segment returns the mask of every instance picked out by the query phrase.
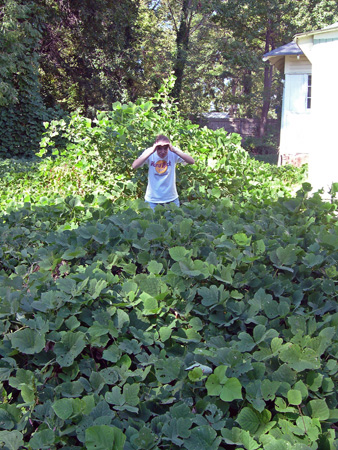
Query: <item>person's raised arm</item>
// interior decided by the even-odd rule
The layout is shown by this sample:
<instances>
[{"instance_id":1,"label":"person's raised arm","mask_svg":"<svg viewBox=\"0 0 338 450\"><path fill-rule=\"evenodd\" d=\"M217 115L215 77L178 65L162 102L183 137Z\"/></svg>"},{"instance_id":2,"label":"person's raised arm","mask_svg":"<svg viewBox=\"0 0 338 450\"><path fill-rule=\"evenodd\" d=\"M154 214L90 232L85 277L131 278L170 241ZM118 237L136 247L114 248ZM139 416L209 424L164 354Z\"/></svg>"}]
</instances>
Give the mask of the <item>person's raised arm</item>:
<instances>
[{"instance_id":1,"label":"person's raised arm","mask_svg":"<svg viewBox=\"0 0 338 450\"><path fill-rule=\"evenodd\" d=\"M136 169L142 166L152 153L154 153L156 147L153 144L153 146L149 148L145 151L142 154L139 158L135 159L133 163L132 164L132 169Z\"/></svg>"},{"instance_id":2,"label":"person's raised arm","mask_svg":"<svg viewBox=\"0 0 338 450\"><path fill-rule=\"evenodd\" d=\"M193 158L189 155L183 152L179 149L171 145L170 146L170 150L174 153L175 153L187 163L190 164L194 164L195 162L194 158Z\"/></svg>"}]
</instances>

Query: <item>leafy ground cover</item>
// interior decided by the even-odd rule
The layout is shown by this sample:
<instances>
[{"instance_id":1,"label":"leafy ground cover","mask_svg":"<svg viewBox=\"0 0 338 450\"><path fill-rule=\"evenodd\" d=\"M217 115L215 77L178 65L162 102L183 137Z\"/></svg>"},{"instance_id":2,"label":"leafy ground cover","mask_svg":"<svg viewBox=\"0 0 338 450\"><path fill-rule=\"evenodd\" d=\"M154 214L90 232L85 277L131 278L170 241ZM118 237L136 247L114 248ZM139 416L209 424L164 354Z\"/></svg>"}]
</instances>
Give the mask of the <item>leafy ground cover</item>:
<instances>
[{"instance_id":1,"label":"leafy ground cover","mask_svg":"<svg viewBox=\"0 0 338 450\"><path fill-rule=\"evenodd\" d=\"M182 121L169 106L160 113L152 104L115 105L113 112L101 113L94 124L76 114L69 123L50 123L43 146L55 154L33 162L9 161L1 162L0 279L0 396L0 445L7 449L96 449L109 450L166 449L329 450L338 448L337 428L338 314L337 304L338 248L336 206L322 201L319 195L309 196L310 186L305 182L295 195L291 187L301 184L303 172L297 169L272 167L253 160L240 148L239 137L202 130ZM184 142L197 161L196 167L183 167L178 174L182 208L172 205L151 210L143 203L144 172L130 173L130 162L154 136L153 121L184 149ZM67 139L64 150L53 147L53 132Z\"/></svg>"},{"instance_id":2,"label":"leafy ground cover","mask_svg":"<svg viewBox=\"0 0 338 450\"><path fill-rule=\"evenodd\" d=\"M112 213L114 206L109 200L95 209L76 227L60 223L60 210L56 207L26 207L3 216L1 227L2 252L0 317L2 334L0 372L2 394L0 438L8 448L121 449L185 448L308 449L337 447L335 424L338 419L336 389L337 371L337 309L336 294L338 246L337 227L332 205L322 202L318 196L307 200L303 190L294 198L265 203L265 208L237 205L228 199L186 202L182 207L158 208L154 213L140 201L131 202L128 209ZM77 204L78 209L91 206Z\"/></svg>"},{"instance_id":3,"label":"leafy ground cover","mask_svg":"<svg viewBox=\"0 0 338 450\"><path fill-rule=\"evenodd\" d=\"M160 133L167 134L175 145L194 156L197 165L181 168L178 172L178 187L181 199L186 200L227 197L241 201L260 201L290 195L291 188L296 185L300 186L304 178L305 169L299 170L291 166L280 168L259 162L249 157L248 153L241 148L241 137L236 134L230 135L223 130L202 129L181 117L175 104L171 102L168 94L175 80L169 79L153 101L124 104L114 103L112 111L98 113L94 121L75 113L67 120L54 121L46 125L46 134L41 143L40 158L31 161L23 160L0 160L0 208L5 209L16 208L26 202L33 204L61 204L68 195L83 197L89 192L97 197L103 195L121 206L130 198L138 198L144 195L147 174L145 170L132 171L131 167L132 161L146 148L154 143L155 136ZM64 142L64 146L60 148L60 142Z\"/></svg>"}]
</instances>

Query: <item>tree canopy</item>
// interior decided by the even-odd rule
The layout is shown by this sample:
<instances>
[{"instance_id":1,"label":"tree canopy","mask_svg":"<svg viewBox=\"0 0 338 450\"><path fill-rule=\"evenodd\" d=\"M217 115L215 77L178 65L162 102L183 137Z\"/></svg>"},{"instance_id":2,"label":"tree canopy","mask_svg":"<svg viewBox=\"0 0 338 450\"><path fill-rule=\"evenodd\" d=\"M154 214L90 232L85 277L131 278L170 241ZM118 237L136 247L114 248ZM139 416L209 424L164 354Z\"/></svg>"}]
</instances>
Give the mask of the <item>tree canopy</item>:
<instances>
[{"instance_id":1,"label":"tree canopy","mask_svg":"<svg viewBox=\"0 0 338 450\"><path fill-rule=\"evenodd\" d=\"M222 0L95 0L29 0L3 0L0 4L1 29L0 38L2 46L0 80L0 104L2 122L21 115L20 105L30 103L34 91L34 100L39 106L40 116L48 108L60 108L68 113L77 110L92 118L97 110L108 110L115 101L134 101L140 98L151 98L158 90L164 78L173 72L176 78L171 94L178 102L180 111L188 116L211 110L225 111L234 117L261 118L261 134L264 135L267 117L275 118L281 99L281 74L274 73L268 63L262 61L262 54L290 41L295 33L329 25L338 19L338 6L335 1L327 0L284 1ZM28 84L30 92L30 100L24 95ZM7 146L10 153L14 149Z\"/></svg>"}]
</instances>

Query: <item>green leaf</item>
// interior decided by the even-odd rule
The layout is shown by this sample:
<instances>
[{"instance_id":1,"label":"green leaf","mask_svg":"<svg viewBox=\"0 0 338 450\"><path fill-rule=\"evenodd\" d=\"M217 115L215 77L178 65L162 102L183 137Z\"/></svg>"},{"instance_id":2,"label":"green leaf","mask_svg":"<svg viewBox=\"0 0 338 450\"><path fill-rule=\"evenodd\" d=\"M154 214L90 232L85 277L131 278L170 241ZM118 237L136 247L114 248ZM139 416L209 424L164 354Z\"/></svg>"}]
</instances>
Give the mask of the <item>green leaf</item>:
<instances>
[{"instance_id":1,"label":"green leaf","mask_svg":"<svg viewBox=\"0 0 338 450\"><path fill-rule=\"evenodd\" d=\"M189 236L193 222L194 221L190 218L184 218L180 223L180 235L181 237L185 237Z\"/></svg>"},{"instance_id":2,"label":"green leaf","mask_svg":"<svg viewBox=\"0 0 338 450\"><path fill-rule=\"evenodd\" d=\"M136 383L135 383L131 385L127 383L126 385L125 383L123 390L123 394L125 398L126 403L132 406L136 406L139 404L140 400L138 396L140 389L140 385Z\"/></svg>"},{"instance_id":3,"label":"green leaf","mask_svg":"<svg viewBox=\"0 0 338 450\"><path fill-rule=\"evenodd\" d=\"M237 444L243 446L247 450L255 450L261 446L253 439L248 431L234 427L230 429L223 428L221 432L225 442L228 444L233 445Z\"/></svg>"},{"instance_id":4,"label":"green leaf","mask_svg":"<svg viewBox=\"0 0 338 450\"><path fill-rule=\"evenodd\" d=\"M309 253L305 255L302 260L305 265L310 268L312 268L316 266L320 266L323 262L324 261L324 257L321 255L319 254Z\"/></svg>"},{"instance_id":5,"label":"green leaf","mask_svg":"<svg viewBox=\"0 0 338 450\"><path fill-rule=\"evenodd\" d=\"M250 236L248 236L244 233L238 233L234 235L233 238L237 245L242 246L240 247L245 247L250 245L252 237Z\"/></svg>"},{"instance_id":6,"label":"green leaf","mask_svg":"<svg viewBox=\"0 0 338 450\"><path fill-rule=\"evenodd\" d=\"M178 247L173 247L169 249L169 253L172 259L177 262L186 260L187 254L188 256L190 252L183 247L182 247L176 246Z\"/></svg>"},{"instance_id":7,"label":"green leaf","mask_svg":"<svg viewBox=\"0 0 338 450\"><path fill-rule=\"evenodd\" d=\"M144 309L143 314L145 315L149 315L158 314L161 308L159 308L158 303L158 302L155 298L144 292L140 295L140 297L143 301Z\"/></svg>"},{"instance_id":8,"label":"green leaf","mask_svg":"<svg viewBox=\"0 0 338 450\"><path fill-rule=\"evenodd\" d=\"M73 331L81 325L81 324L75 316L72 316L65 320L65 323L67 327L70 331Z\"/></svg>"},{"instance_id":9,"label":"green leaf","mask_svg":"<svg viewBox=\"0 0 338 450\"><path fill-rule=\"evenodd\" d=\"M198 294L201 295L202 299L202 304L207 307L217 304L219 299L219 291L217 286L213 285L212 284L209 288L205 287L198 289Z\"/></svg>"},{"instance_id":10,"label":"green leaf","mask_svg":"<svg viewBox=\"0 0 338 450\"><path fill-rule=\"evenodd\" d=\"M272 438L268 443L264 445L264 450L291 450L296 449L296 446L287 441L283 439L276 439ZM301 450L308 450L308 446L307 445L305 449L298 449Z\"/></svg>"},{"instance_id":11,"label":"green leaf","mask_svg":"<svg viewBox=\"0 0 338 450\"><path fill-rule=\"evenodd\" d=\"M124 327L130 323L129 315L123 310L122 309L118 309L113 319L114 325L118 330L122 330Z\"/></svg>"},{"instance_id":12,"label":"green leaf","mask_svg":"<svg viewBox=\"0 0 338 450\"><path fill-rule=\"evenodd\" d=\"M190 381L195 382L202 380L205 377L201 368L199 367L195 367L193 370L189 371L188 376L190 380Z\"/></svg>"},{"instance_id":13,"label":"green leaf","mask_svg":"<svg viewBox=\"0 0 338 450\"><path fill-rule=\"evenodd\" d=\"M45 450L50 449L53 445L55 440L55 436L53 431L49 429L39 431L35 432L29 442L30 447L34 450Z\"/></svg>"},{"instance_id":14,"label":"green leaf","mask_svg":"<svg viewBox=\"0 0 338 450\"><path fill-rule=\"evenodd\" d=\"M235 377L227 379L223 386L220 394L220 398L224 401L226 402L230 402L236 399L242 399L242 386L239 380Z\"/></svg>"},{"instance_id":15,"label":"green leaf","mask_svg":"<svg viewBox=\"0 0 338 450\"><path fill-rule=\"evenodd\" d=\"M126 400L124 396L121 391L121 388L117 387L119 386L114 386L111 391L112 392L107 392L105 395L105 400L109 403L113 405L121 406L125 404L126 402Z\"/></svg>"},{"instance_id":16,"label":"green leaf","mask_svg":"<svg viewBox=\"0 0 338 450\"><path fill-rule=\"evenodd\" d=\"M132 340L126 339L125 339L119 344L119 348L124 352L130 354L137 354L141 352L141 346L137 340L135 339L130 339Z\"/></svg>"},{"instance_id":17,"label":"green leaf","mask_svg":"<svg viewBox=\"0 0 338 450\"><path fill-rule=\"evenodd\" d=\"M85 444L87 450L123 450L124 445L126 437L121 430L115 427L111 427L106 425L98 425L87 428L85 432Z\"/></svg>"},{"instance_id":18,"label":"green leaf","mask_svg":"<svg viewBox=\"0 0 338 450\"><path fill-rule=\"evenodd\" d=\"M290 389L287 394L288 402L292 405L300 405L302 401L302 397L301 392L295 389Z\"/></svg>"},{"instance_id":19,"label":"green leaf","mask_svg":"<svg viewBox=\"0 0 338 450\"><path fill-rule=\"evenodd\" d=\"M0 420L1 428L5 430L11 430L15 427L16 423L16 422L13 416L7 410L0 408Z\"/></svg>"},{"instance_id":20,"label":"green leaf","mask_svg":"<svg viewBox=\"0 0 338 450\"><path fill-rule=\"evenodd\" d=\"M72 365L75 359L82 351L85 347L86 343L84 339L84 333L80 332L73 332L69 331L64 333L62 337L61 342L57 342L54 347L54 351L57 356L56 360L61 367L68 367Z\"/></svg>"},{"instance_id":21,"label":"green leaf","mask_svg":"<svg viewBox=\"0 0 338 450\"><path fill-rule=\"evenodd\" d=\"M133 448L148 449L149 449L153 448L155 441L155 437L151 430L147 427L146 428L145 426L141 428L139 432L134 434L130 440L132 445L133 445Z\"/></svg>"},{"instance_id":22,"label":"green leaf","mask_svg":"<svg viewBox=\"0 0 338 450\"><path fill-rule=\"evenodd\" d=\"M244 407L239 414L236 420L238 422L242 429L249 431L253 435L257 430L260 424L260 420L258 415L250 408L248 407Z\"/></svg>"},{"instance_id":23,"label":"green leaf","mask_svg":"<svg viewBox=\"0 0 338 450\"><path fill-rule=\"evenodd\" d=\"M18 349L21 352L27 354L33 354L38 353L42 351L46 344L45 335L38 331L30 328L26 328L17 331L9 335L11 342L13 347Z\"/></svg>"},{"instance_id":24,"label":"green leaf","mask_svg":"<svg viewBox=\"0 0 338 450\"><path fill-rule=\"evenodd\" d=\"M218 450L220 442L221 442L221 438L217 438L217 434L215 430L209 426L204 425L197 427L193 428L191 431L190 437L184 440L184 446L186 450Z\"/></svg>"},{"instance_id":25,"label":"green leaf","mask_svg":"<svg viewBox=\"0 0 338 450\"><path fill-rule=\"evenodd\" d=\"M166 384L171 382L177 379L182 369L182 362L180 358L170 357L166 359L160 359L155 362L155 372L157 380L162 384Z\"/></svg>"},{"instance_id":26,"label":"green leaf","mask_svg":"<svg viewBox=\"0 0 338 450\"><path fill-rule=\"evenodd\" d=\"M148 241L158 239L163 236L164 232L164 228L161 225L153 223L154 224L150 224L146 231L144 235L145 239L150 240Z\"/></svg>"},{"instance_id":27,"label":"green leaf","mask_svg":"<svg viewBox=\"0 0 338 450\"><path fill-rule=\"evenodd\" d=\"M35 397L35 389L26 385L22 385L20 388L22 397L25 403L30 404L34 403Z\"/></svg>"},{"instance_id":28,"label":"green leaf","mask_svg":"<svg viewBox=\"0 0 338 450\"><path fill-rule=\"evenodd\" d=\"M318 369L320 366L320 361L317 356L316 352L310 348L301 349L299 345L295 344L288 344L283 346L280 352L280 359L289 365L293 369L299 372L309 369Z\"/></svg>"},{"instance_id":29,"label":"green leaf","mask_svg":"<svg viewBox=\"0 0 338 450\"><path fill-rule=\"evenodd\" d=\"M162 327L159 329L160 339L163 343L164 342L169 339L173 331L171 327Z\"/></svg>"},{"instance_id":30,"label":"green leaf","mask_svg":"<svg viewBox=\"0 0 338 450\"><path fill-rule=\"evenodd\" d=\"M281 347L283 343L283 339L278 337L274 337L271 342L271 349L273 353L277 352Z\"/></svg>"},{"instance_id":31,"label":"green leaf","mask_svg":"<svg viewBox=\"0 0 338 450\"><path fill-rule=\"evenodd\" d=\"M55 412L57 416L63 420L67 420L73 413L73 403L71 398L64 398L62 399L57 400L53 403L52 407Z\"/></svg>"},{"instance_id":32,"label":"green leaf","mask_svg":"<svg viewBox=\"0 0 338 450\"><path fill-rule=\"evenodd\" d=\"M256 345L256 344L253 339L248 333L242 332L238 334L239 341L240 342L236 343L236 347L240 352L244 352L251 351Z\"/></svg>"},{"instance_id":33,"label":"green leaf","mask_svg":"<svg viewBox=\"0 0 338 450\"><path fill-rule=\"evenodd\" d=\"M267 379L263 379L261 383L261 390L262 396L265 401L269 400L273 400L277 391L280 386L281 382L277 381L271 381Z\"/></svg>"},{"instance_id":34,"label":"green leaf","mask_svg":"<svg viewBox=\"0 0 338 450\"><path fill-rule=\"evenodd\" d=\"M155 274L159 274L163 269L163 264L161 263L156 262L155 260L151 260L148 264L147 267L149 272Z\"/></svg>"},{"instance_id":35,"label":"green leaf","mask_svg":"<svg viewBox=\"0 0 338 450\"><path fill-rule=\"evenodd\" d=\"M97 299L101 293L107 286L108 285L107 281L106 281L102 279L101 280L91 279L89 285L89 289L88 291L91 296L93 299Z\"/></svg>"},{"instance_id":36,"label":"green leaf","mask_svg":"<svg viewBox=\"0 0 338 450\"><path fill-rule=\"evenodd\" d=\"M16 430L12 430L14 431L0 431L0 444L4 444L6 450L18 450L22 448L24 444L23 437L22 433Z\"/></svg>"},{"instance_id":37,"label":"green leaf","mask_svg":"<svg viewBox=\"0 0 338 450\"><path fill-rule=\"evenodd\" d=\"M303 400L307 398L308 396L308 389L307 387L302 380L300 380L292 387L295 389L299 391L300 391L301 395Z\"/></svg>"},{"instance_id":38,"label":"green leaf","mask_svg":"<svg viewBox=\"0 0 338 450\"><path fill-rule=\"evenodd\" d=\"M62 255L61 258L68 261L69 260L81 258L85 256L86 254L86 252L84 248L79 247L67 249Z\"/></svg>"},{"instance_id":39,"label":"green leaf","mask_svg":"<svg viewBox=\"0 0 338 450\"><path fill-rule=\"evenodd\" d=\"M260 447L260 444L259 444L253 439L248 431L242 430L240 433L240 440L246 450L255 450Z\"/></svg>"},{"instance_id":40,"label":"green leaf","mask_svg":"<svg viewBox=\"0 0 338 450\"><path fill-rule=\"evenodd\" d=\"M297 258L298 248L291 244L290 244L285 247L286 248L279 247L276 251L277 256L281 265L286 266L290 266L294 264L297 260Z\"/></svg>"},{"instance_id":41,"label":"green leaf","mask_svg":"<svg viewBox=\"0 0 338 450\"><path fill-rule=\"evenodd\" d=\"M103 355L101 356L107 361L111 361L109 362L115 363L120 359L121 355L122 354L120 348L115 345L111 345L103 351Z\"/></svg>"},{"instance_id":42,"label":"green leaf","mask_svg":"<svg viewBox=\"0 0 338 450\"><path fill-rule=\"evenodd\" d=\"M206 382L206 387L208 395L213 396L219 396L221 392L222 388L222 386L218 378L215 374L211 374L208 378Z\"/></svg>"},{"instance_id":43,"label":"green leaf","mask_svg":"<svg viewBox=\"0 0 338 450\"><path fill-rule=\"evenodd\" d=\"M226 372L228 368L228 366L224 365L219 365L221 366L216 367L214 371L214 374L217 378L219 382L219 383L224 384L225 382L228 378L226 376Z\"/></svg>"},{"instance_id":44,"label":"green leaf","mask_svg":"<svg viewBox=\"0 0 338 450\"><path fill-rule=\"evenodd\" d=\"M330 416L330 412L325 400L313 400L309 402L310 412L311 410L311 415L313 418L317 418L320 420L327 420Z\"/></svg>"}]
</instances>

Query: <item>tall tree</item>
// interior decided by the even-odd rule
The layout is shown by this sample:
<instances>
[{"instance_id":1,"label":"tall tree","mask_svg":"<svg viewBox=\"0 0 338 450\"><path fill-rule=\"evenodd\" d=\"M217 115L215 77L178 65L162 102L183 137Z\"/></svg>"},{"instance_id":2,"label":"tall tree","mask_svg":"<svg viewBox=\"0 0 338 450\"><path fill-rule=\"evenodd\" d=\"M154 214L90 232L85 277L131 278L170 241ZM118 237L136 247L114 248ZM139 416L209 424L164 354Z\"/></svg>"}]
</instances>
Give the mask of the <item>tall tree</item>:
<instances>
[{"instance_id":1,"label":"tall tree","mask_svg":"<svg viewBox=\"0 0 338 450\"><path fill-rule=\"evenodd\" d=\"M230 0L219 5L217 20L224 26L231 31L232 46L241 46L242 52L237 59L238 63L237 71L234 75L237 80L237 84L242 86L242 92L244 100L251 95L254 77L260 77L264 80L263 89L260 94L260 120L259 135L264 136L270 104L273 76L272 68L267 64L263 64L261 59L263 54L290 40L292 36L291 18L292 8L291 1L280 2L276 0L263 1L257 0ZM232 17L241 17L241 21L234 21ZM235 55L230 51L230 62ZM232 71L236 68L232 64Z\"/></svg>"},{"instance_id":2,"label":"tall tree","mask_svg":"<svg viewBox=\"0 0 338 450\"><path fill-rule=\"evenodd\" d=\"M138 95L138 79L141 72L140 61L136 52L136 36L135 25L138 15L139 0L126 0L122 2L117 0L37 0L45 9L45 19L43 37L41 44L41 70L45 91L46 98L53 99L63 103L67 109L75 109L81 106L86 114L97 108L109 108L112 102L119 100L135 100Z\"/></svg>"},{"instance_id":3,"label":"tall tree","mask_svg":"<svg viewBox=\"0 0 338 450\"><path fill-rule=\"evenodd\" d=\"M173 70L176 80L171 95L178 100L180 100L184 77L190 54L191 48L191 41L194 34L207 25L214 11L213 0L167 0L165 3L168 9L168 18L171 22L175 37L176 48L173 57ZM204 44L201 41L201 46Z\"/></svg>"},{"instance_id":4,"label":"tall tree","mask_svg":"<svg viewBox=\"0 0 338 450\"><path fill-rule=\"evenodd\" d=\"M39 142L44 129L43 122L52 119L57 113L46 108L41 97L38 75L39 63L39 41L41 37L39 18L39 11L35 2L22 2L18 0L5 0L0 8L1 23L0 30L0 156L20 156L24 154L32 156L39 148Z\"/></svg>"},{"instance_id":5,"label":"tall tree","mask_svg":"<svg viewBox=\"0 0 338 450\"><path fill-rule=\"evenodd\" d=\"M301 2L293 0L286 0L282 2L275 0L229 0L219 2L216 19L231 35L224 48L225 58L228 64L225 70L234 93L238 92L238 105L245 103L252 106L252 100L259 104L259 112L256 107L253 115L260 116L259 135L264 136L272 99L280 92L280 77L275 75L269 63L262 64L263 54L291 41L295 33L328 25L337 19L338 4L334 1L328 0L305 0ZM245 107L245 116L252 115L250 111ZM236 48L240 48L241 52L234 52ZM264 81L261 89L260 85L260 79ZM238 16L242 20L233 20Z\"/></svg>"}]
</instances>

